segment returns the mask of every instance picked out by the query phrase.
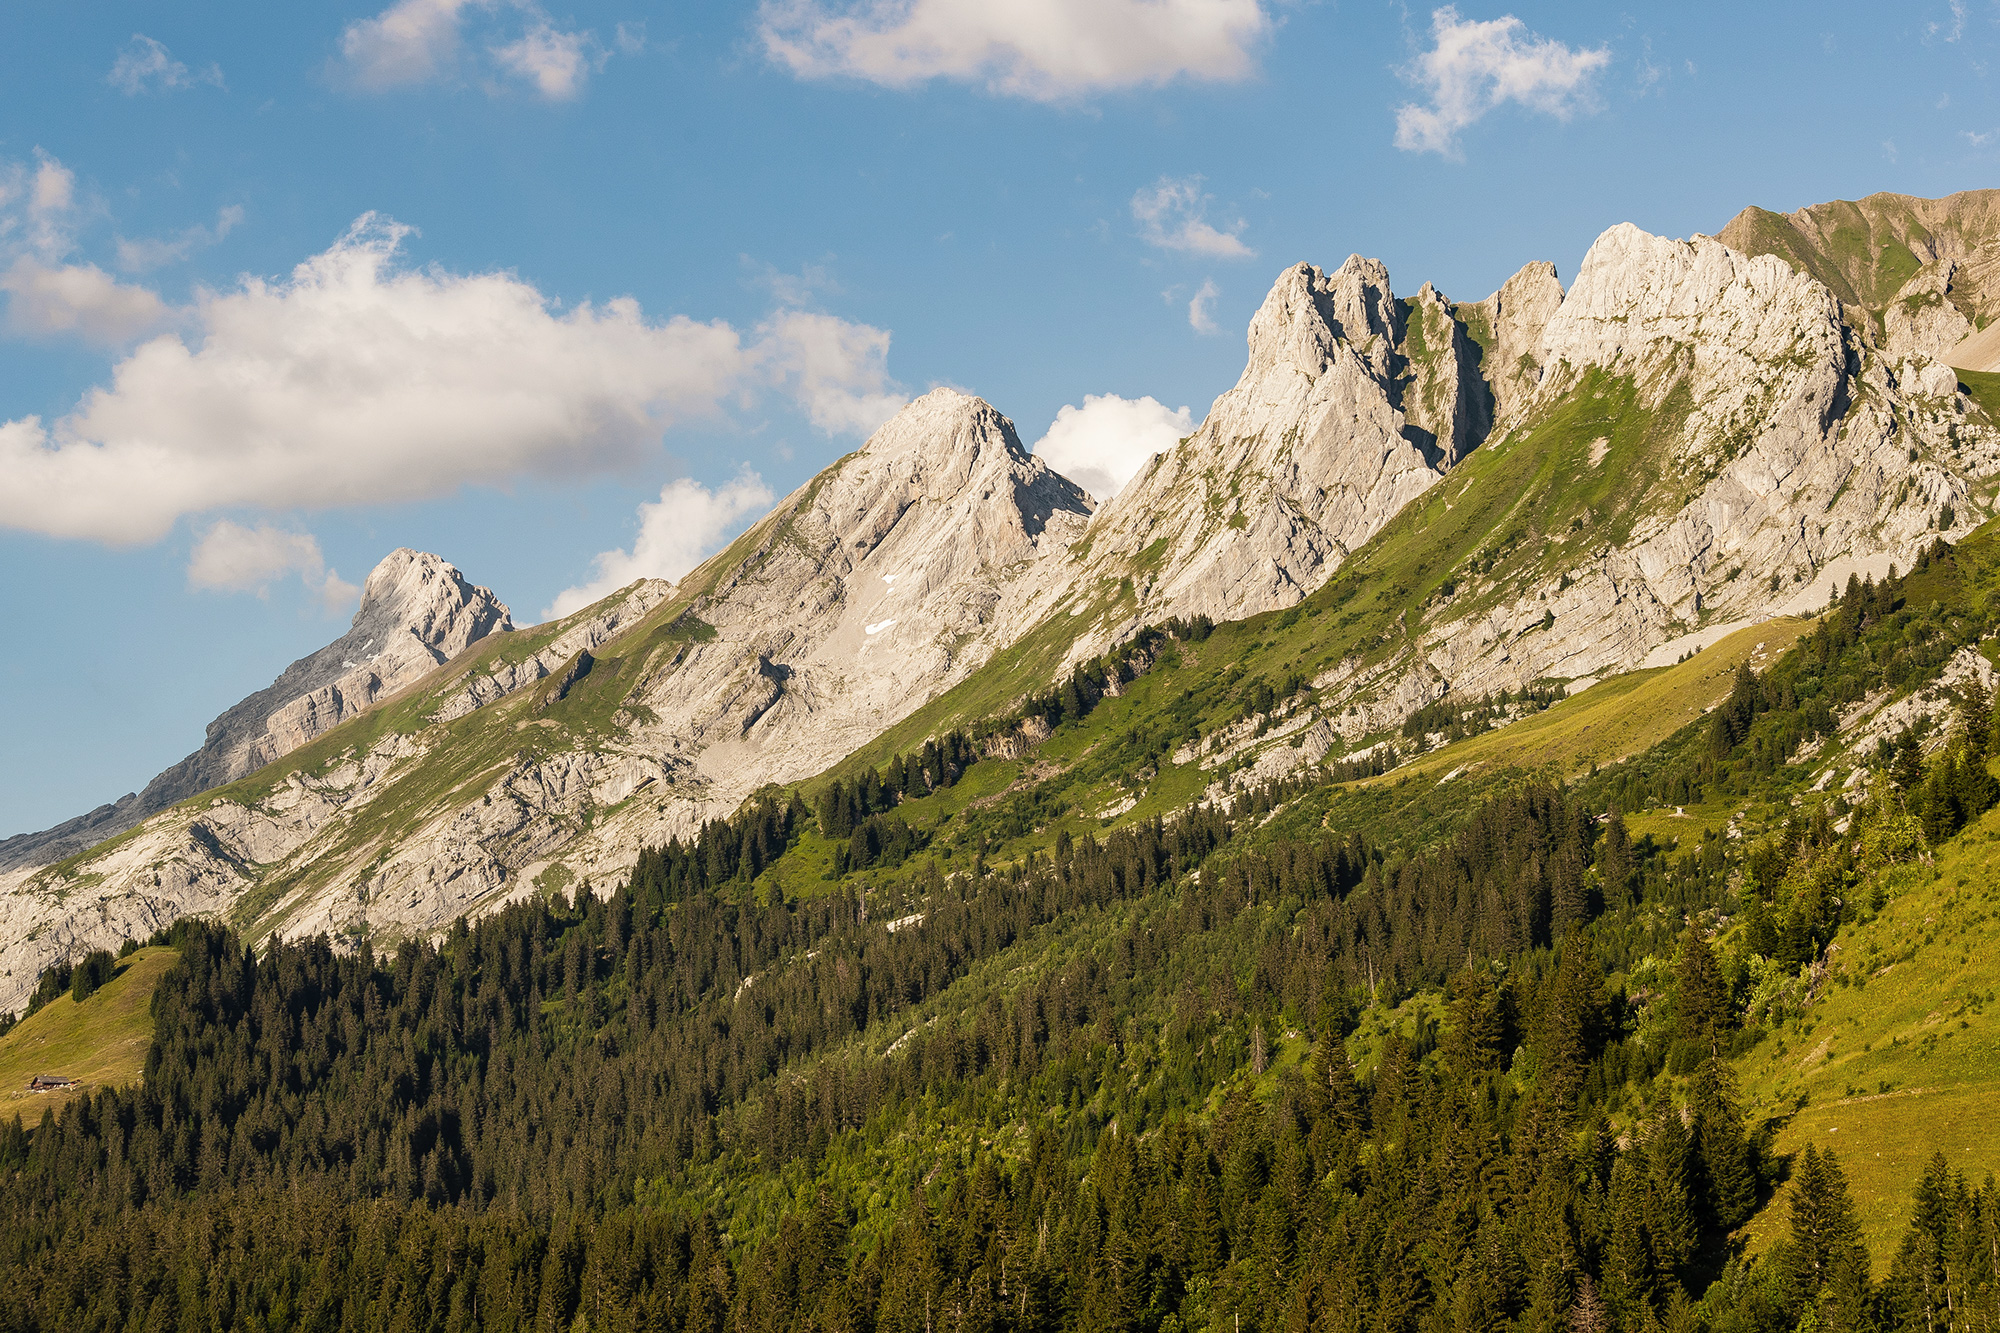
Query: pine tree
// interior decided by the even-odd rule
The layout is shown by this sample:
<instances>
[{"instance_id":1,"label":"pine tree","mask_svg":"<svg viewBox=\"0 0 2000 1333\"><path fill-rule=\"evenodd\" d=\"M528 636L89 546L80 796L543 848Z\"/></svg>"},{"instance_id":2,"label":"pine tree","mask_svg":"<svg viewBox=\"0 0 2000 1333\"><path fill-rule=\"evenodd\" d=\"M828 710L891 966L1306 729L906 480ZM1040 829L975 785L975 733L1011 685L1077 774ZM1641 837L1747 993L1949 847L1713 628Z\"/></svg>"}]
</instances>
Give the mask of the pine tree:
<instances>
[{"instance_id":1,"label":"pine tree","mask_svg":"<svg viewBox=\"0 0 2000 1333\"><path fill-rule=\"evenodd\" d=\"M1784 1278L1791 1307L1797 1311L1821 1305L1821 1320L1837 1319L1843 1329L1859 1329L1865 1325L1869 1259L1861 1243L1846 1182L1834 1153L1809 1146L1801 1156L1792 1188L1790 1246L1785 1258Z\"/></svg>"},{"instance_id":2,"label":"pine tree","mask_svg":"<svg viewBox=\"0 0 2000 1333\"><path fill-rule=\"evenodd\" d=\"M1695 1146L1704 1186L1703 1193L1714 1225L1725 1235L1747 1222L1756 1205L1757 1182L1729 1068L1720 1057L1713 1055L1698 1068L1694 1082Z\"/></svg>"},{"instance_id":3,"label":"pine tree","mask_svg":"<svg viewBox=\"0 0 2000 1333\"><path fill-rule=\"evenodd\" d=\"M1718 1037L1726 1028L1730 1015L1728 989L1710 947L1697 928L1691 925L1683 932L1675 967L1675 1010L1679 1037L1683 1040L1698 1042L1713 1055Z\"/></svg>"}]
</instances>

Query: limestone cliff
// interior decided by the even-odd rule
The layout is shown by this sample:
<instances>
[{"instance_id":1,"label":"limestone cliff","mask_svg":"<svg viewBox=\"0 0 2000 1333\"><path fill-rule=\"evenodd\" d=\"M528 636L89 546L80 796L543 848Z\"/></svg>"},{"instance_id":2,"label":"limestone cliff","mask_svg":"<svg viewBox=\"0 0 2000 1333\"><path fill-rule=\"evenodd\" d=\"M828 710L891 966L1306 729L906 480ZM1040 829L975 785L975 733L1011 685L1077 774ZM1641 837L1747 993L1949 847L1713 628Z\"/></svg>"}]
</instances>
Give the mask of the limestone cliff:
<instances>
[{"instance_id":1,"label":"limestone cliff","mask_svg":"<svg viewBox=\"0 0 2000 1333\"><path fill-rule=\"evenodd\" d=\"M210 801L193 800L157 816L75 874L29 876L0 900L0 1005L19 1005L39 968L57 954L148 932L183 912L224 910L260 888L252 930L361 936L437 928L458 914L526 892L545 870L602 879L625 869L641 849L732 809L761 784L815 773L974 670L1030 623L1036 598L1090 517L1085 493L1026 453L1007 419L977 399L940 389L912 403L854 454L834 464L677 587L645 581L560 622L484 644L404 697Z\"/></svg>"},{"instance_id":2,"label":"limestone cliff","mask_svg":"<svg viewBox=\"0 0 2000 1333\"><path fill-rule=\"evenodd\" d=\"M489 589L469 584L457 568L437 556L403 548L388 554L367 577L349 631L320 650L294 662L266 688L243 699L209 723L202 747L156 777L141 791L42 832L18 835L0 842L0 873L52 863L90 847L189 797L236 780L314 739L388 694L406 686L488 635L512 630L509 610Z\"/></svg>"},{"instance_id":3,"label":"limestone cliff","mask_svg":"<svg viewBox=\"0 0 2000 1333\"><path fill-rule=\"evenodd\" d=\"M1330 275L1303 263L1283 273L1249 326L1247 364L1236 385L1218 399L1199 429L1175 449L1157 456L1092 521L1081 583L1133 578L1136 604L1127 624L1179 614L1231 619L1296 604L1403 507L1476 446L1490 423L1489 396L1476 371L1478 356L1461 322L1427 285L1414 303L1397 301L1381 263L1353 256Z\"/></svg>"},{"instance_id":4,"label":"limestone cliff","mask_svg":"<svg viewBox=\"0 0 2000 1333\"><path fill-rule=\"evenodd\" d=\"M1566 293L1550 264L1529 264L1483 301L1456 304L1427 285L1401 300L1381 263L1354 256L1330 273L1302 263L1282 273L1249 327L1245 370L1192 435L1154 460L1103 508L1023 451L1009 422L985 402L943 389L921 398L677 586L641 582L557 624L484 639L388 702L389 683L359 689L377 704L210 799L183 801L78 865L0 880L0 1005L17 1004L40 965L58 953L146 932L183 911L230 910L255 933L409 934L552 884L614 881L646 847L733 809L762 785L812 777L970 677L964 708L996 708L1149 622L1202 613L1219 620L1296 607L1321 592L1316 698L1205 751L1203 762L1250 760L1260 776L1378 743L1426 702L1549 681L1576 685L1674 654L1770 613L1814 607L1852 570L1879 569L1982 520L2000 460L2000 427L1941 359L1951 311L1970 321L1993 233L1969 204L1942 225L1871 241L1874 268L1854 265L1836 221L1796 216L1749 249L1706 236L1674 241L1622 224L1598 237ZM303 677L283 702L213 744L221 771L324 730L356 687L340 677Z\"/></svg>"}]
</instances>

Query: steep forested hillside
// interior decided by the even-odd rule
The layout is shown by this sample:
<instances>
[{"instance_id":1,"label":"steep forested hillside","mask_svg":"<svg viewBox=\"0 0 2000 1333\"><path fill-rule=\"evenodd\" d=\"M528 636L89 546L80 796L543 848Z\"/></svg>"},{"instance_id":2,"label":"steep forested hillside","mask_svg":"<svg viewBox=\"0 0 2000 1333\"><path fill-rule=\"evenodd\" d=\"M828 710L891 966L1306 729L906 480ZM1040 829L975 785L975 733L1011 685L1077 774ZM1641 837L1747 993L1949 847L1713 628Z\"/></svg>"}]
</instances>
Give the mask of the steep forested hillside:
<instances>
[{"instance_id":1,"label":"steep forested hillside","mask_svg":"<svg viewBox=\"0 0 2000 1333\"><path fill-rule=\"evenodd\" d=\"M1922 1328L1989 1322L2000 1204L1976 1146L1908 1120L1955 1151L1857 1213L1848 1143L1794 1129L1814 1097L1771 1069L1838 1015L1845 996L1888 986L1870 941L1992 830L1991 702L1974 686L1950 714L1883 745L1873 797L1809 794L1801 758L1864 700L1916 688L1991 627L1992 543L1983 537L1884 584L1853 584L1789 654L1730 672L1717 706L1642 754L1565 782L1492 763L1495 720L1546 698L1439 713L1440 744L1483 747L1480 776L1328 774L1119 823L1099 836L1063 795L1097 746L1162 765L1191 723L1176 656L1209 640L1208 625L1181 625L985 727L766 800L652 854L606 898L578 885L380 957L309 941L250 950L224 927L188 920L168 933L181 958L159 982L145 1080L0 1129L0 1322L12 1327L1097 1329ZM1246 691L1246 722L1281 712L1285 683ZM1987 1041L1976 983L1960 1041ZM1037 735L1067 766L1011 755ZM1151 688L1094 691L1123 673Z\"/></svg>"}]
</instances>

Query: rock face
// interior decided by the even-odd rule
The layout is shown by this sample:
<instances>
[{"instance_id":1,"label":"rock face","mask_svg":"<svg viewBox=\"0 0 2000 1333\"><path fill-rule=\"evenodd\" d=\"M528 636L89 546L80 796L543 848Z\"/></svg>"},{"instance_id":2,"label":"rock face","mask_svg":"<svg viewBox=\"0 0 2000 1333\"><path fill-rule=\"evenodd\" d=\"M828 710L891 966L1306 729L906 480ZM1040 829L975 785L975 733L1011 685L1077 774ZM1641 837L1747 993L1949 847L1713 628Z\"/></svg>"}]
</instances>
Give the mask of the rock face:
<instances>
[{"instance_id":1,"label":"rock face","mask_svg":"<svg viewBox=\"0 0 2000 1333\"><path fill-rule=\"evenodd\" d=\"M1229 620L1295 604L1481 440L1490 421L1488 394L1476 371L1478 355L1462 324L1428 285L1413 303L1398 302L1381 263L1353 256L1331 275L1303 263L1283 273L1249 326L1247 368L1192 437L1154 459L1092 522L1084 582L1133 570L1139 610L1133 621L1197 614Z\"/></svg>"},{"instance_id":2,"label":"rock face","mask_svg":"<svg viewBox=\"0 0 2000 1333\"><path fill-rule=\"evenodd\" d=\"M1767 614L1816 610L1850 573L1881 573L1938 537L1956 538L1987 516L1980 489L2000 470L2000 429L1960 390L1952 370L1915 345L1920 302L1891 318L1845 303L1821 280L1771 252L1749 255L1711 238L1671 241L1623 224L1601 235L1561 298L1531 268L1460 316L1481 333L1488 362L1523 372L1493 384L1500 424L1471 461L1409 502L1403 540L1508 475L1510 453L1544 461L1540 480L1508 499L1503 523L1458 552L1436 544L1426 557L1441 578L1438 595L1404 621L1404 647L1352 658L1318 678L1320 703L1265 739L1253 770L1260 779L1374 742L1415 709L1450 692L1467 698L1546 681L1584 683L1686 650ZM1892 290L1900 303L1924 283L1949 291L1962 269L1947 255ZM1214 559L1217 570L1258 571L1255 552ZM1990 242L1959 232L1959 243L1984 251ZM1917 340L1927 347L1945 342L1949 329ZM1584 443L1579 421L1606 433Z\"/></svg>"},{"instance_id":3,"label":"rock face","mask_svg":"<svg viewBox=\"0 0 2000 1333\"><path fill-rule=\"evenodd\" d=\"M1883 192L1858 201L1835 201L1781 214L1749 207L1726 225L1717 239L1745 255L1772 254L1821 281L1844 306L1857 333L1894 363L1915 356L1937 358L2000 314L2000 190L1975 190L1932 200Z\"/></svg>"},{"instance_id":4,"label":"rock face","mask_svg":"<svg viewBox=\"0 0 2000 1333\"><path fill-rule=\"evenodd\" d=\"M1085 493L1024 452L1011 424L983 401L942 389L913 402L855 453L833 465L678 587L644 581L569 618L475 652L422 686L415 725L358 742L310 771L267 770L242 798L183 804L156 817L74 878L30 877L0 901L0 1005L19 1006L42 966L59 954L148 933L183 912L220 910L257 882L291 884L261 918L262 929L357 938L369 930L432 930L464 912L527 892L549 866L600 880L629 866L640 850L734 808L761 784L816 773L971 672L1024 631L1091 514Z\"/></svg>"},{"instance_id":5,"label":"rock face","mask_svg":"<svg viewBox=\"0 0 2000 1333\"><path fill-rule=\"evenodd\" d=\"M179 803L81 865L0 879L0 1002L16 1006L55 955L144 933L182 912L228 908L260 886L254 932L418 933L545 885L614 882L647 847L732 810L759 788L819 773L1016 645L991 688L1096 653L1147 623L1202 613L1222 621L1297 605L1349 564L1353 612L1324 626L1368 625L1274 728L1249 723L1219 751L1262 777L1376 744L1427 702L1551 681L1576 685L1674 653L1762 615L1817 606L1851 570L1877 571L1978 523L2000 459L2000 430L1937 355L1978 305L2000 210L1891 207L1877 199L1829 212L1739 218L1730 228L1758 243L1665 239L1622 224L1600 236L1565 294L1552 265L1530 264L1482 302L1455 305L1429 286L1399 300L1381 263L1353 256L1330 274L1303 263L1282 273L1250 326L1245 372L1192 436L1154 460L1104 508L1023 451L1010 423L982 401L942 389L917 401L677 586L643 581L557 624L495 637L460 583L414 580L444 599L403 658L420 674L462 644L472 649L307 764L269 765L227 797ZM190 784L238 773L399 685L356 653L387 630L359 618L345 648L218 722ZM1869 268L1842 237L1852 207L1872 226Z\"/></svg>"},{"instance_id":6,"label":"rock face","mask_svg":"<svg viewBox=\"0 0 2000 1333\"><path fill-rule=\"evenodd\" d=\"M0 873L51 863L86 849L189 797L236 780L325 733L385 695L401 689L486 636L513 629L508 608L486 588L469 584L455 567L437 556L402 548L385 557L368 576L349 632L320 650L291 664L271 685L237 703L208 724L203 747L158 775L142 790L43 832L19 835L0 842Z\"/></svg>"}]
</instances>

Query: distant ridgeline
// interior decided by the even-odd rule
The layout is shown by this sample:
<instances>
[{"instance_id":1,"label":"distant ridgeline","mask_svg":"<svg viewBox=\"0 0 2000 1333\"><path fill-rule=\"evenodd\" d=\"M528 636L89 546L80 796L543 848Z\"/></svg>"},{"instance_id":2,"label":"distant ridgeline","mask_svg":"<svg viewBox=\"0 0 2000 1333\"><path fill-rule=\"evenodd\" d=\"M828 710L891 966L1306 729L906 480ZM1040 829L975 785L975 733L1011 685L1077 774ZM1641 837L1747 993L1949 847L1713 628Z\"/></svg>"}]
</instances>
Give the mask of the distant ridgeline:
<instances>
[{"instance_id":1,"label":"distant ridgeline","mask_svg":"<svg viewBox=\"0 0 2000 1333\"><path fill-rule=\"evenodd\" d=\"M1819 1148L1781 1157L1772 1120L1747 1121L1732 1062L1798 1022L1833 934L1879 910L1881 876L1919 861L1994 802L1991 700L1967 690L1947 731L1885 743L1877 798L1826 796L1760 838L1634 836L1623 811L1760 792L1789 802L1791 756L1859 698L1926 679L1990 630L1989 575L1939 545L1907 576L1850 585L1816 631L1661 746L1566 785L1536 774L1345 785L1322 772L1093 836L1037 823L1034 807L952 794L1027 717L1067 738L1149 651L1080 669L1050 698L805 792L773 793L645 856L612 894L531 899L381 957L310 940L249 947L221 926L186 919L170 933L182 956L159 984L144 1082L0 1126L0 1330L156 1328L1267 1331L1788 1333L1989 1328L2000 1314L2000 1193L1935 1164L1920 1184L1899 1258L1875 1281L1840 1162ZM1778 1242L1747 1258L1740 1229L1790 1179ZM1534 696L1434 714L1442 730L1470 731ZM1141 718L1119 734L1144 747L1167 743Z\"/></svg>"}]
</instances>

